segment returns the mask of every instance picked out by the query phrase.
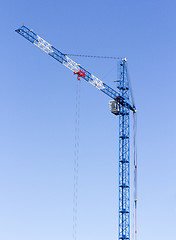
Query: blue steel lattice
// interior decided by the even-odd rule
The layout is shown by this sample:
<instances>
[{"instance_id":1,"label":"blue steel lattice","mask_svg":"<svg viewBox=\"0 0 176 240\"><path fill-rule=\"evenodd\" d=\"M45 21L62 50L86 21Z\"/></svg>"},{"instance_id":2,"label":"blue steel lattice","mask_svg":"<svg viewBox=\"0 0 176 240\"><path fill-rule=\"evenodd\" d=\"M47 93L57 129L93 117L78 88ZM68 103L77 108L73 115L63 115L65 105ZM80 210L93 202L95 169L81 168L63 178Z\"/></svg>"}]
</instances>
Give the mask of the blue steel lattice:
<instances>
[{"instance_id":1,"label":"blue steel lattice","mask_svg":"<svg viewBox=\"0 0 176 240\"><path fill-rule=\"evenodd\" d=\"M96 87L107 95L114 100L119 103L119 240L125 240L130 239L130 155L130 151L129 128L129 113L131 109L135 114L136 110L134 105L130 102L129 97L129 85L128 76L127 72L126 59L122 59L120 64L121 68L121 72L120 79L118 86L118 92L113 89L94 76L89 72L85 69L70 59L64 54L58 50L53 46L42 39L30 29L23 25L23 26L17 29L16 32L38 47L59 62L67 67L71 70L77 69L79 73L79 71L84 72L84 76L81 76L82 78ZM70 67L73 62L73 69ZM95 80L95 79L97 79L98 87Z\"/></svg>"},{"instance_id":2,"label":"blue steel lattice","mask_svg":"<svg viewBox=\"0 0 176 240\"><path fill-rule=\"evenodd\" d=\"M129 115L130 109L128 105L126 104L120 104L119 119L119 239L123 240L130 239L130 151L129 130ZM120 79L118 87L121 96L128 101L129 101L129 85L127 72L126 59L122 59L120 64L121 70L120 75Z\"/></svg>"},{"instance_id":3,"label":"blue steel lattice","mask_svg":"<svg viewBox=\"0 0 176 240\"><path fill-rule=\"evenodd\" d=\"M66 66L67 64L68 66L68 57L63 53L50 44L48 43L44 40L43 44L41 44L41 38L35 33L31 30L25 26L23 25L15 31L22 36L35 45L40 48L44 51L49 55L62 64ZM127 101L127 99L123 98L123 96L118 92L106 84L102 82L102 87L98 89L103 92L111 98L115 100L124 106L125 105L129 107L134 113L136 110L135 106L132 105L131 102ZM77 68L86 74L83 76L85 77L81 76L81 77L88 82L91 83L94 81L92 74L84 68L79 65L75 63ZM47 44L47 46L45 49L45 44ZM96 88L96 84L92 84L95 86Z\"/></svg>"}]
</instances>

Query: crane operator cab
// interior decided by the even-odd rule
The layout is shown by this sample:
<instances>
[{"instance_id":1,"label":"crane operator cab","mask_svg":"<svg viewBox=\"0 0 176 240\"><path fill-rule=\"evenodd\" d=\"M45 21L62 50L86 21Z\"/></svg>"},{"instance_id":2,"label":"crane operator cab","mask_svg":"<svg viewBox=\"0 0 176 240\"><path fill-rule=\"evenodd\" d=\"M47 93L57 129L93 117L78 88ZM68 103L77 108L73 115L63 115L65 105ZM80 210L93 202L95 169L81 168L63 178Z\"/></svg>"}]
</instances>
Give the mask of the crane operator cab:
<instances>
[{"instance_id":1,"label":"crane operator cab","mask_svg":"<svg viewBox=\"0 0 176 240\"><path fill-rule=\"evenodd\" d=\"M113 114L118 115L119 115L119 103L117 101L113 100L112 100L110 101L109 102L110 110Z\"/></svg>"}]
</instances>

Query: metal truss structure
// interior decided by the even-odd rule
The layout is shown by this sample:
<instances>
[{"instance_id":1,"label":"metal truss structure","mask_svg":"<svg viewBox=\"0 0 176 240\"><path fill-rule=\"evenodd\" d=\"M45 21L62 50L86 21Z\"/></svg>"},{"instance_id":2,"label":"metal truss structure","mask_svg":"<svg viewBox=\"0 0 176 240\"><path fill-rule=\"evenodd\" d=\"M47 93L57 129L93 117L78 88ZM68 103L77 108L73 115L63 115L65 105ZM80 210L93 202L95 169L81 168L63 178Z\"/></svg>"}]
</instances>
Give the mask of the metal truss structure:
<instances>
[{"instance_id":1,"label":"metal truss structure","mask_svg":"<svg viewBox=\"0 0 176 240\"><path fill-rule=\"evenodd\" d=\"M130 239L130 145L129 136L130 132L129 117L129 109L126 104L124 106L122 105L119 106L119 239L123 240L127 240ZM118 87L119 91L123 97L124 98L128 101L129 99L129 86L127 68L126 63L126 59L122 59L120 65L121 69L120 74L120 79Z\"/></svg>"},{"instance_id":2,"label":"metal truss structure","mask_svg":"<svg viewBox=\"0 0 176 240\"><path fill-rule=\"evenodd\" d=\"M39 48L55 59L68 68L76 74L83 78L88 82L106 94L111 98L115 100L121 104L126 105L133 111L136 111L135 106L133 106L130 102L126 102L126 101L118 92L113 89L89 72L82 67L64 54L40 37L31 30L25 26L24 25L15 31L24 37Z\"/></svg>"},{"instance_id":3,"label":"metal truss structure","mask_svg":"<svg viewBox=\"0 0 176 240\"><path fill-rule=\"evenodd\" d=\"M52 57L58 61L73 72L73 73L78 75L78 81L81 77L98 89L103 92L110 97L114 101L110 101L111 112L119 116L119 240L130 240L130 135L130 117L129 119L130 109L133 113L137 112L135 106L131 103L129 95L129 85L127 67L125 58L121 59L120 67L121 67L120 79L118 83L118 92L110 87L104 83L99 79L75 62L66 55L61 52L54 47L25 26L22 26L15 31Z\"/></svg>"}]
</instances>

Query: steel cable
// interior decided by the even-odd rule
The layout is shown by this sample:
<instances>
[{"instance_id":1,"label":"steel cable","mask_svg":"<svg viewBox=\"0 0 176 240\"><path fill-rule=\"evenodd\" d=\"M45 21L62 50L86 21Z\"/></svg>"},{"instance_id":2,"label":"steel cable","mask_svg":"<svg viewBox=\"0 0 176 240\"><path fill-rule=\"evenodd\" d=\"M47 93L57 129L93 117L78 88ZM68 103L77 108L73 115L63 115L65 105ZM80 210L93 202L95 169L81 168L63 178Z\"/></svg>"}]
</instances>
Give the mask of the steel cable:
<instances>
[{"instance_id":1,"label":"steel cable","mask_svg":"<svg viewBox=\"0 0 176 240\"><path fill-rule=\"evenodd\" d=\"M81 57L94 58L98 58L111 59L121 59L119 57L105 56L100 56L86 55L72 54L64 54L67 56L72 56Z\"/></svg>"},{"instance_id":2,"label":"steel cable","mask_svg":"<svg viewBox=\"0 0 176 240\"><path fill-rule=\"evenodd\" d=\"M79 134L80 116L80 89L81 81L77 81L76 86L76 98L75 117L75 137L74 156L74 177L73 202L73 240L76 240L77 238L77 224L78 206L78 181L79 163Z\"/></svg>"},{"instance_id":3,"label":"steel cable","mask_svg":"<svg viewBox=\"0 0 176 240\"><path fill-rule=\"evenodd\" d=\"M134 147L133 145L134 157L134 208L135 212L134 213L135 231L135 240L137 240L137 145L136 141L137 131L137 113L133 113L133 131L134 137L133 141Z\"/></svg>"}]
</instances>

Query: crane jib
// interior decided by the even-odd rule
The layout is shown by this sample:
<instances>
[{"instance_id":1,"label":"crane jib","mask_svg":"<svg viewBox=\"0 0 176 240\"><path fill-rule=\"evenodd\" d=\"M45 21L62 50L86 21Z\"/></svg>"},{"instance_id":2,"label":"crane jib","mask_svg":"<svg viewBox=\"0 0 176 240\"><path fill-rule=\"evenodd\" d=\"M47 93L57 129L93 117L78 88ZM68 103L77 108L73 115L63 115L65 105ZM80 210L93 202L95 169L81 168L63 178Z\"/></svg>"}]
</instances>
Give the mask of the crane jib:
<instances>
[{"instance_id":1,"label":"crane jib","mask_svg":"<svg viewBox=\"0 0 176 240\"><path fill-rule=\"evenodd\" d=\"M43 51L58 61L66 67L70 69L74 74L78 74L78 77L81 77L98 89L103 92L111 98L115 100L120 104L127 107L128 108L134 112L136 112L136 108L130 103L124 99L120 95L119 93L110 87L95 76L82 67L71 59L66 55L61 52L36 34L31 30L25 26L24 25L16 30L14 30L28 40Z\"/></svg>"}]
</instances>

